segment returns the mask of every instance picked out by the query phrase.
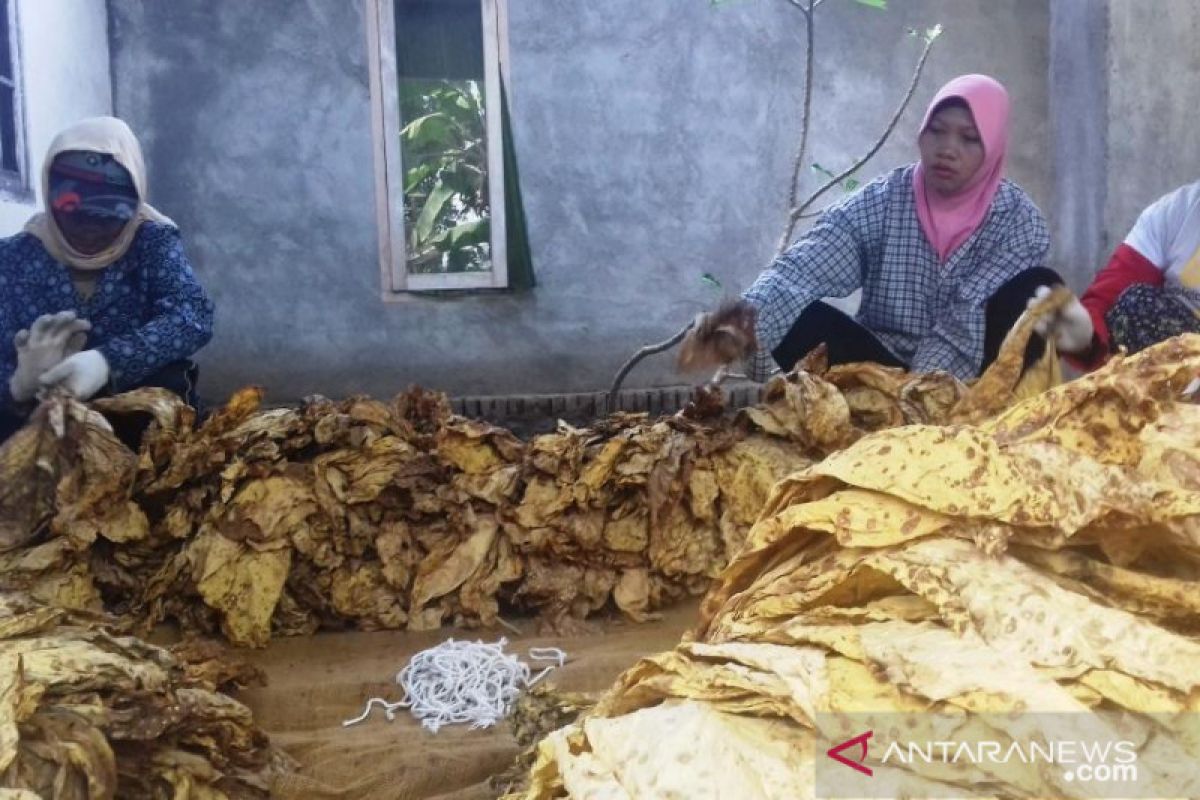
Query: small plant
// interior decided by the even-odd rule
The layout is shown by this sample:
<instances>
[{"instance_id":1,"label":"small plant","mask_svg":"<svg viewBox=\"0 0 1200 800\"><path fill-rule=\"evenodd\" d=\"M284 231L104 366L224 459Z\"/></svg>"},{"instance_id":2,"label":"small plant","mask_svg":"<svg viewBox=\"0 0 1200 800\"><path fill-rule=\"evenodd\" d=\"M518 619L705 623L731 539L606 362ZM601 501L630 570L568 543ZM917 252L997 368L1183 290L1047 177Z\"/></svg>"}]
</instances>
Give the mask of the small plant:
<instances>
[{"instance_id":1,"label":"small plant","mask_svg":"<svg viewBox=\"0 0 1200 800\"><path fill-rule=\"evenodd\" d=\"M482 86L478 81L404 80L401 89L401 115L407 122L400 134L404 175L404 217L408 240L408 270L415 273L484 271L490 269L490 213L488 191L485 112Z\"/></svg>"}]
</instances>

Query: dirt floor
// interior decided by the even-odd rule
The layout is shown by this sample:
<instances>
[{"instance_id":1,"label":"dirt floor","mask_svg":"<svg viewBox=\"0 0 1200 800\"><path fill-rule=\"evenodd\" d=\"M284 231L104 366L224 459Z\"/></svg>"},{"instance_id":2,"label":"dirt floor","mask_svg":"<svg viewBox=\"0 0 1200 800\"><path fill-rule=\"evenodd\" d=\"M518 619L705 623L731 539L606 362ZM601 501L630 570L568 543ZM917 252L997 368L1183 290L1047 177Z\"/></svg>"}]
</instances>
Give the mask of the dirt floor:
<instances>
[{"instance_id":1,"label":"dirt floor","mask_svg":"<svg viewBox=\"0 0 1200 800\"><path fill-rule=\"evenodd\" d=\"M532 646L555 646L567 651L569 662L546 679L563 690L600 691L641 656L671 648L696 618L695 604L686 604L665 612L662 620L638 625L616 620L594 623L595 633L565 637L517 636L506 629L465 631L449 628L430 632L326 633L307 638L277 639L265 650L238 653L267 672L269 686L244 691L238 696L253 709L257 722L300 763L299 773L276 788L279 798L416 799L463 800L494 797L486 779L509 768L519 749L506 722L488 730L469 731L465 726L451 726L431 735L404 711L389 723L378 708L369 721L344 729L341 721L359 715L368 697L379 696L394 700L401 696L393 677L414 653L452 638L491 642L507 636L510 652L522 655ZM519 628L533 630L532 621L520 621Z\"/></svg>"}]
</instances>

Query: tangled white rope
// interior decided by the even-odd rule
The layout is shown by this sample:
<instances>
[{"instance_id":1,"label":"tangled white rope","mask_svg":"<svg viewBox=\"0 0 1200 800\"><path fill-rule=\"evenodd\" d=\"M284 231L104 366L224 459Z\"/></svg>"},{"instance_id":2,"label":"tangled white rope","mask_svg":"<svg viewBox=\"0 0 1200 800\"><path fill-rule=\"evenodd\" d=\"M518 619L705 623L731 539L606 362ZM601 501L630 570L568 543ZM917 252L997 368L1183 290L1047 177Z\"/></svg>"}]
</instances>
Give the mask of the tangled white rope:
<instances>
[{"instance_id":1,"label":"tangled white rope","mask_svg":"<svg viewBox=\"0 0 1200 800\"><path fill-rule=\"evenodd\" d=\"M382 707L388 720L394 720L397 709L407 708L433 734L446 724L471 723L471 729L490 727L508 715L521 692L539 682L553 669L566 663L566 653L558 648L529 648L528 658L533 661L556 661L556 665L546 667L533 676L530 666L504 651L508 639L502 638L495 643L447 641L437 646L417 653L395 678L405 692L403 700L392 702L376 697L369 699L361 716L343 722L344 728L365 721L377 704Z\"/></svg>"}]
</instances>

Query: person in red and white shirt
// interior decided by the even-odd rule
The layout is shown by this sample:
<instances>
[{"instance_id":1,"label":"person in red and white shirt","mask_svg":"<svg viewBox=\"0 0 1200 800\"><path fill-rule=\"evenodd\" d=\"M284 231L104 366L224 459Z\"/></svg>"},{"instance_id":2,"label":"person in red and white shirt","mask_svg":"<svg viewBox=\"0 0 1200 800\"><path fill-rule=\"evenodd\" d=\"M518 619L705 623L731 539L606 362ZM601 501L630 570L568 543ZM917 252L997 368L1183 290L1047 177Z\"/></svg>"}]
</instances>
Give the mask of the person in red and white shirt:
<instances>
[{"instance_id":1,"label":"person in red and white shirt","mask_svg":"<svg viewBox=\"0 0 1200 800\"><path fill-rule=\"evenodd\" d=\"M1123 243L1117 247L1109 262L1095 277L1080 301L1090 316L1094 331L1090 348L1067 354L1078 367L1093 370L1121 347L1131 354L1182 333L1200 333L1200 224L1200 185L1199 181L1173 190L1144 210Z\"/></svg>"}]
</instances>

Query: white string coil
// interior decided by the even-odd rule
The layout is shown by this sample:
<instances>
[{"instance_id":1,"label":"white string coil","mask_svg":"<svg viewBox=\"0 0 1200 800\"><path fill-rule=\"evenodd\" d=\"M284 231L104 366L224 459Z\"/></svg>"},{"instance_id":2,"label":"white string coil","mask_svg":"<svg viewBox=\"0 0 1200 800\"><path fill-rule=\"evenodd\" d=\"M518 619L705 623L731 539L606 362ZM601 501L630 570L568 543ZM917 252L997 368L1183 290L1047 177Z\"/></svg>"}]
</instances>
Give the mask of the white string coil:
<instances>
[{"instance_id":1,"label":"white string coil","mask_svg":"<svg viewBox=\"0 0 1200 800\"><path fill-rule=\"evenodd\" d=\"M532 661L556 661L532 676L530 666L504 650L508 640L502 637L497 643L447 641L437 646L417 653L395 677L404 692L404 700L392 702L377 697L369 699L361 716L343 722L344 728L365 721L377 704L382 707L388 720L393 720L398 709L405 708L429 730L435 734L443 725L469 723L472 729L490 727L508 715L521 692L537 683L554 669L565 665L566 653L557 648L530 648L528 658Z\"/></svg>"}]
</instances>

